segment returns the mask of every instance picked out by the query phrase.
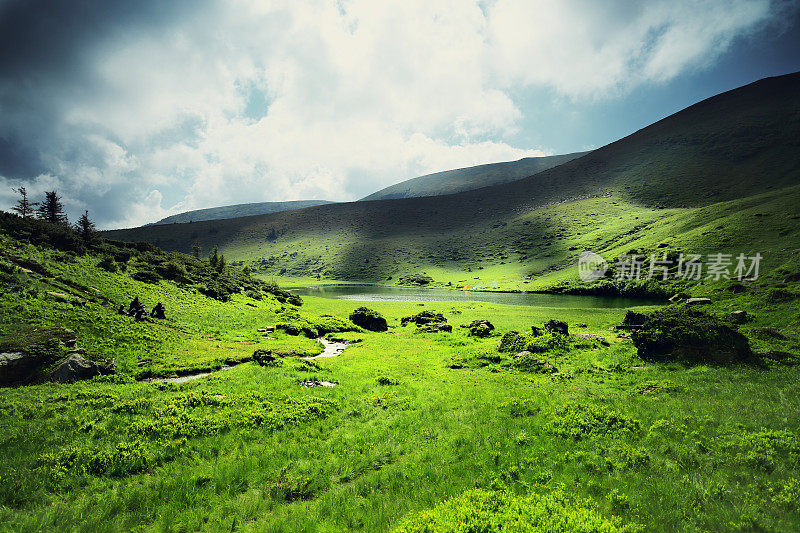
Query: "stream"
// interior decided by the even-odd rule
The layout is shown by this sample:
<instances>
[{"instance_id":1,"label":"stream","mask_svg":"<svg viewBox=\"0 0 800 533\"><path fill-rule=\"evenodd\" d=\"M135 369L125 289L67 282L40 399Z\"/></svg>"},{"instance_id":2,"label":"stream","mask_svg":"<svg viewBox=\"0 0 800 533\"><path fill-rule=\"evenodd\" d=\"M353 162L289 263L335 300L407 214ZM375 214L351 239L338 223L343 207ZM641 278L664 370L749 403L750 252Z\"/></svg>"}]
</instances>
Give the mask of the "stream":
<instances>
[{"instance_id":1,"label":"stream","mask_svg":"<svg viewBox=\"0 0 800 533\"><path fill-rule=\"evenodd\" d=\"M242 361L238 364L223 367L217 370L193 373L175 377L147 378L140 380L140 382L147 383L161 383L165 382L178 383L182 383L202 378L221 371L229 370L238 365L249 361ZM348 344L344 342L331 341L323 337L315 339L323 345L323 350L319 355L303 357L302 359L309 360L334 357L341 355ZM332 383L320 381L315 382L302 382L301 386L316 386L331 387L336 385Z\"/></svg>"}]
</instances>

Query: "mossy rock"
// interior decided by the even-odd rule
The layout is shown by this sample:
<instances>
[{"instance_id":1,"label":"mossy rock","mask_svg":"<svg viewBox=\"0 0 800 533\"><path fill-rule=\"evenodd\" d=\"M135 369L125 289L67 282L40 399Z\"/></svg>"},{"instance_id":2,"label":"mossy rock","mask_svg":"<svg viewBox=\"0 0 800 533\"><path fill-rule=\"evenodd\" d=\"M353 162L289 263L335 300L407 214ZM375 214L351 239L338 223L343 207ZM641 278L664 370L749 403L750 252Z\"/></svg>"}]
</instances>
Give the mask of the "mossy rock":
<instances>
[{"instance_id":1,"label":"mossy rock","mask_svg":"<svg viewBox=\"0 0 800 533\"><path fill-rule=\"evenodd\" d=\"M415 324L419 327L430 324L442 324L447 322L447 321L443 314L426 310L411 316L401 318L401 325L404 326L411 322Z\"/></svg>"},{"instance_id":2,"label":"mossy rock","mask_svg":"<svg viewBox=\"0 0 800 533\"><path fill-rule=\"evenodd\" d=\"M350 320L356 325L364 329L371 331L380 332L387 331L388 327L386 319L378 312L366 307L359 307L350 314Z\"/></svg>"},{"instance_id":3,"label":"mossy rock","mask_svg":"<svg viewBox=\"0 0 800 533\"><path fill-rule=\"evenodd\" d=\"M668 307L654 312L647 317L640 330L633 332L631 338L638 351L639 356L643 359L657 361L680 360L704 363L724 364L747 360L752 355L748 339L729 324L712 315L698 310L682 307Z\"/></svg>"}]
</instances>

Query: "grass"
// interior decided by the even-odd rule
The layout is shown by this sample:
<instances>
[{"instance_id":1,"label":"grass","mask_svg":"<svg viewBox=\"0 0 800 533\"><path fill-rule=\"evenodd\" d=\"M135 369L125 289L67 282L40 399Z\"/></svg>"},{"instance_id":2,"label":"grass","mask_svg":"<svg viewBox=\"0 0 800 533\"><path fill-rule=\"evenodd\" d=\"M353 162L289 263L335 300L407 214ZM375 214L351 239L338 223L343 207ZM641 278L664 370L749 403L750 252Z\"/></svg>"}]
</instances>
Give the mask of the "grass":
<instances>
[{"instance_id":1,"label":"grass","mask_svg":"<svg viewBox=\"0 0 800 533\"><path fill-rule=\"evenodd\" d=\"M755 350L800 353L800 282L795 151L788 149L798 125L794 116L775 115L775 100L795 105L797 75L771 80L707 101L624 140L545 173L491 190L436 198L334 205L246 219L147 228L149 240L174 248L219 244L233 266L216 270L204 261L138 244L100 243L87 247L68 232L0 216L0 346L47 355L63 350L57 342L67 327L91 360L116 361L117 374L69 385L44 384L0 389L0 523L5 530L126 531L250 530L267 531L451 531L468 522L476 530L498 530L500 522L534 530L798 531L800 524L800 390L794 357L728 364L642 360L632 342L612 329L624 317L625 309L531 307L472 302L371 302L367 305L387 319L388 332L361 331L346 318L363 303L309 296L302 302L238 268L245 263L269 281L285 274L305 283L339 279L393 283L405 275L428 275L436 286L476 285L507 290L592 291L575 279L574 258L585 247L611 258L626 252L763 253L762 276L754 283L719 281L617 286L616 292L687 292L712 299L703 309L728 322L731 311L745 310L751 319L738 328ZM137 295L148 308L160 301L166 305L167 319L139 323L114 311ZM453 331L432 333L400 321L423 310L442 314ZM311 337L326 331L351 345L340 356L310 361L297 357L319 354L323 346ZM136 381L218 368L236 363L233 368L185 383ZM565 321L572 336L528 334L551 321ZM496 327L490 337L475 337L463 325L487 319ZM336 387L302 387L308 381L328 381Z\"/></svg>"},{"instance_id":2,"label":"grass","mask_svg":"<svg viewBox=\"0 0 800 533\"><path fill-rule=\"evenodd\" d=\"M0 432L5 459L0 469L0 523L13 530L248 530L415 531L427 523L447 524L448 517L465 513L487 523L517 517L565 516L566 523L649 530L738 529L794 530L800 521L796 500L800 466L798 435L800 392L794 367L712 366L644 363L627 339L617 339L609 328L622 320L625 310L536 308L472 302L372 302L368 305L387 318L390 331L341 333L336 336L356 340L341 356L307 365L291 356L270 367L247 363L193 382L150 384L130 380L144 373L134 362L150 349L157 356L148 368L167 374L263 348L313 354L319 346L309 339L276 333L275 340L264 339L255 329L276 322L281 304L270 297L257 302L240 294L223 303L168 282L141 284L120 273L105 274L86 256L57 266L65 280L91 282L102 294L115 298L132 294L167 302L168 324L119 322L111 309L89 303L77 307L43 298L16 299L18 321L54 321L74 328L81 343L120 358L120 374L68 386L46 385L0 390ZM513 354L496 350L501 336L510 330L527 331L552 319L567 321L572 332L600 334L610 342L569 340L567 348L537 354L558 370L542 373L514 365ZM757 342L798 348L798 337L791 326L797 303L784 303L784 319L768 315L765 308L747 307L757 319L742 330L753 332L771 323L788 338ZM326 315L346 318L360 303L308 296L296 315L313 321ZM454 333L423 333L399 320L422 310L443 313ZM458 325L489 318L498 335L478 340ZM715 312L746 302L741 294L725 293ZM298 382L319 378L339 384L333 388L303 389ZM37 277L26 283L47 283Z\"/></svg>"}]
</instances>

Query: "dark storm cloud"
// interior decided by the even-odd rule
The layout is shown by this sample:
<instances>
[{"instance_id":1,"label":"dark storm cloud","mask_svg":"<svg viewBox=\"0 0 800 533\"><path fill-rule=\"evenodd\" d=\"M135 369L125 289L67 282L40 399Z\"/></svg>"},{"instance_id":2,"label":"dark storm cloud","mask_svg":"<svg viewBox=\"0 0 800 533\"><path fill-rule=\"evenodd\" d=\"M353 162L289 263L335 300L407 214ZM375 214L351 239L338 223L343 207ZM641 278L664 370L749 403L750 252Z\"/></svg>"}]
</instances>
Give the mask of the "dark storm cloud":
<instances>
[{"instance_id":1,"label":"dark storm cloud","mask_svg":"<svg viewBox=\"0 0 800 533\"><path fill-rule=\"evenodd\" d=\"M50 153L57 147L50 146L60 125L61 112L69 103L70 96L90 97L95 85L87 58L106 42L131 29L154 30L165 27L189 5L194 9L201 8L198 2L171 1L57 0L0 0L0 118L0 175L12 179L31 178L49 170L47 165L38 155Z\"/></svg>"}]
</instances>

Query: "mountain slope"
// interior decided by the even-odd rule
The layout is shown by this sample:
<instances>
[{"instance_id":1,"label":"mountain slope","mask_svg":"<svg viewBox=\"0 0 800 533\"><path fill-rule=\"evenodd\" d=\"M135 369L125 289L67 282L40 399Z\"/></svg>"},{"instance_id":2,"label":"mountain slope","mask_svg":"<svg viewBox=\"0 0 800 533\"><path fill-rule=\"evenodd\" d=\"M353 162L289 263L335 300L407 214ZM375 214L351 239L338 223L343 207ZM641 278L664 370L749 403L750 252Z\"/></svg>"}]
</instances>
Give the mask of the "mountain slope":
<instances>
[{"instance_id":1,"label":"mountain slope","mask_svg":"<svg viewBox=\"0 0 800 533\"><path fill-rule=\"evenodd\" d=\"M557 166L582 156L589 152L578 152L569 154L530 158L524 158L517 161L496 163L445 171L421 176L404 181L378 191L362 199L362 201L389 199L394 199L451 194L511 182Z\"/></svg>"},{"instance_id":2,"label":"mountain slope","mask_svg":"<svg viewBox=\"0 0 800 533\"><path fill-rule=\"evenodd\" d=\"M248 203L202 209L184 212L164 218L153 224L160 224L186 223L196 221L225 219L265 214L328 204L333 202L322 200L300 200L298 201L274 202Z\"/></svg>"},{"instance_id":3,"label":"mountain slope","mask_svg":"<svg viewBox=\"0 0 800 533\"><path fill-rule=\"evenodd\" d=\"M344 203L246 218L108 232L110 237L125 240L146 240L168 249L188 251L196 241L206 249L217 244L230 258L242 260L268 275L318 276L322 278L382 281L408 273L426 271L439 282L473 278L466 273L471 269L486 268L482 276L495 273L501 287L520 287L527 277L537 278L567 266L579 254L575 243L595 228L604 228L595 246L624 241L643 226L642 220L656 221L721 202L734 201L800 184L800 73L762 80L702 101L633 134L572 161L530 177L502 185L445 196ZM715 231L744 232L757 242L757 229L746 225L741 228L721 228ZM793 236L798 220L790 218L781 231ZM792 246L788 236L774 245L781 249ZM684 224L680 216L671 223ZM564 224L555 221L566 216Z\"/></svg>"}]
</instances>

